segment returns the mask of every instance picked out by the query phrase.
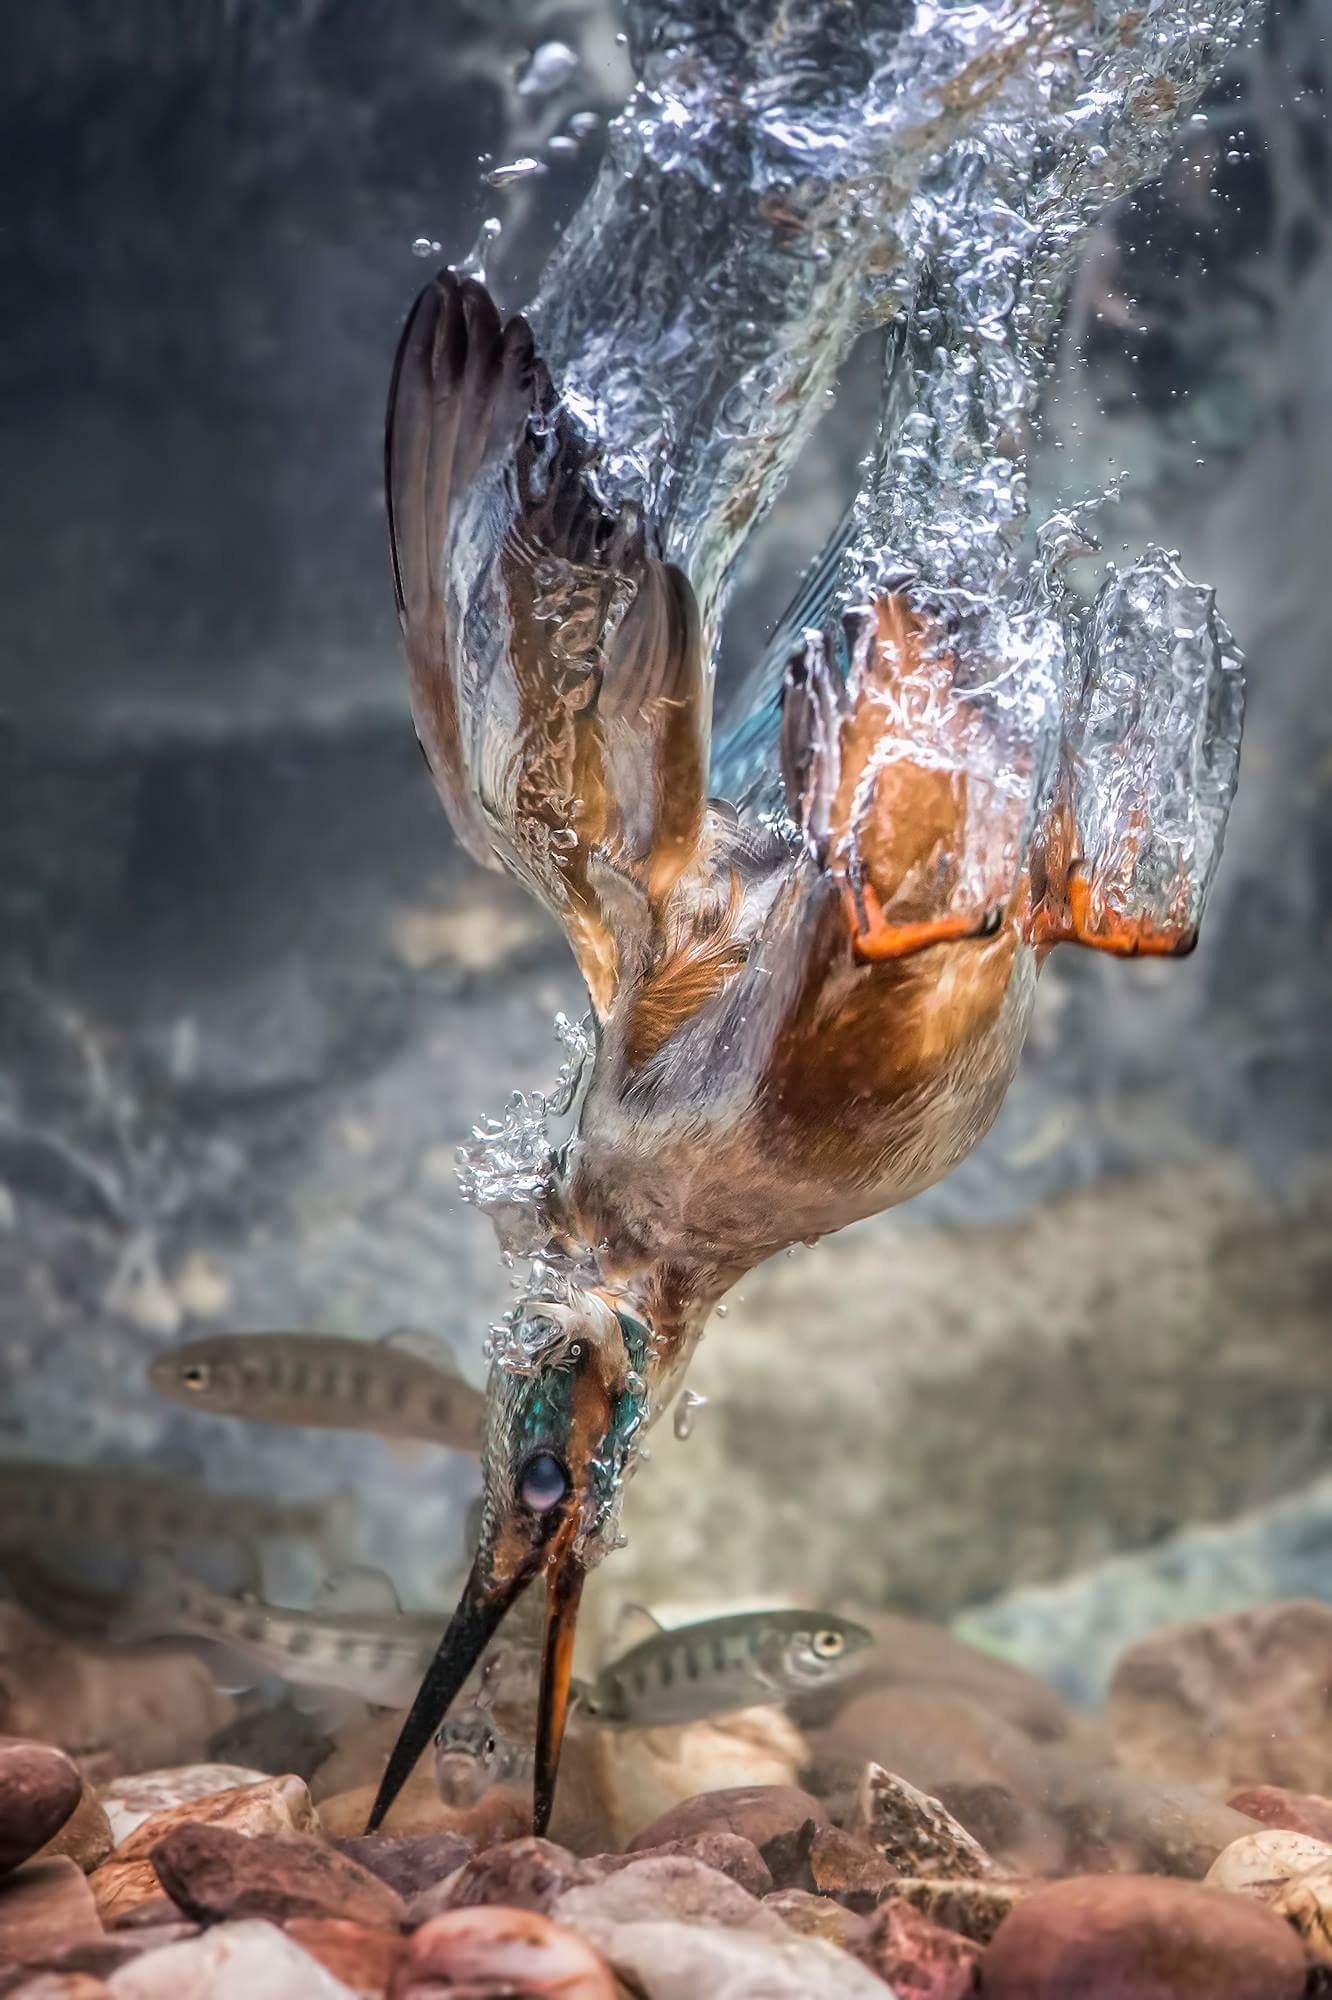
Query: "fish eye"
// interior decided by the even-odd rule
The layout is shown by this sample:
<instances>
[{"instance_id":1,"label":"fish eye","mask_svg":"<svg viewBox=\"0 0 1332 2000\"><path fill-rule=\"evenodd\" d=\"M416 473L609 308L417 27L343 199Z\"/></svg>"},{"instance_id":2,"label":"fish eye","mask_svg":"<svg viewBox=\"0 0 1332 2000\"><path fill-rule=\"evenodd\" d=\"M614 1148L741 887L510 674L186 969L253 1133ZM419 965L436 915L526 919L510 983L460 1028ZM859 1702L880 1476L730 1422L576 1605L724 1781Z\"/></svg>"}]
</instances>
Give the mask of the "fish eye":
<instances>
[{"instance_id":1,"label":"fish eye","mask_svg":"<svg viewBox=\"0 0 1332 2000\"><path fill-rule=\"evenodd\" d=\"M824 1629L814 1633L812 1641L813 1650L816 1656L822 1659L835 1659L844 1651L844 1640L842 1634L832 1630Z\"/></svg>"},{"instance_id":2,"label":"fish eye","mask_svg":"<svg viewBox=\"0 0 1332 2000\"><path fill-rule=\"evenodd\" d=\"M206 1365L201 1363L191 1363L183 1369L181 1379L186 1387L193 1390L201 1390L207 1387L209 1376L209 1371Z\"/></svg>"},{"instance_id":3,"label":"fish eye","mask_svg":"<svg viewBox=\"0 0 1332 2000\"><path fill-rule=\"evenodd\" d=\"M555 1455L547 1450L532 1453L521 1468L518 1479L518 1495L523 1505L534 1514L544 1514L559 1504L569 1491L570 1481L565 1467Z\"/></svg>"}]
</instances>

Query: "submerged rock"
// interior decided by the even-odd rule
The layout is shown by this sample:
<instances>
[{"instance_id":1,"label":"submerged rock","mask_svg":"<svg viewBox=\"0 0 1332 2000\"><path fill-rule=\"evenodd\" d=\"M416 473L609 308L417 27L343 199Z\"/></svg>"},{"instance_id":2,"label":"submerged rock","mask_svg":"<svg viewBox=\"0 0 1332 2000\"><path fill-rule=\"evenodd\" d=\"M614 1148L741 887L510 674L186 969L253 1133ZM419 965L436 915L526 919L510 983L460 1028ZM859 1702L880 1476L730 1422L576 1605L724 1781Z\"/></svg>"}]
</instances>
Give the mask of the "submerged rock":
<instances>
[{"instance_id":1,"label":"submerged rock","mask_svg":"<svg viewBox=\"0 0 1332 2000\"><path fill-rule=\"evenodd\" d=\"M234 1704L217 1690L204 1662L183 1648L93 1650L53 1632L15 1604L0 1601L0 1731L62 1747L76 1759L86 1778L99 1786L127 1771L169 1763L200 1754L210 1737L232 1717Z\"/></svg>"},{"instance_id":2,"label":"submerged rock","mask_svg":"<svg viewBox=\"0 0 1332 2000\"><path fill-rule=\"evenodd\" d=\"M244 1787L272 1782L270 1772L222 1763L198 1763L144 1771L132 1776L117 1779L102 1788L100 1798L108 1817L116 1845L122 1843L144 1820L194 1801Z\"/></svg>"},{"instance_id":3,"label":"submerged rock","mask_svg":"<svg viewBox=\"0 0 1332 2000\"><path fill-rule=\"evenodd\" d=\"M856 1950L866 1935L868 1927L867 1919L828 1897L798 1888L787 1888L774 1891L763 1898L764 1909L778 1916L792 1930L801 1936L817 1938L846 1950Z\"/></svg>"},{"instance_id":4,"label":"submerged rock","mask_svg":"<svg viewBox=\"0 0 1332 2000\"><path fill-rule=\"evenodd\" d=\"M1283 1885L1272 1899L1269 1906L1273 1914L1286 1920L1301 1938L1313 1962L1321 1968L1332 1969L1332 1863L1325 1861Z\"/></svg>"},{"instance_id":5,"label":"submerged rock","mask_svg":"<svg viewBox=\"0 0 1332 2000\"><path fill-rule=\"evenodd\" d=\"M54 1837L75 1812L84 1784L74 1763L60 1750L46 1743L10 1738L0 1740L0 1875L30 1859Z\"/></svg>"},{"instance_id":6,"label":"submerged rock","mask_svg":"<svg viewBox=\"0 0 1332 2000\"><path fill-rule=\"evenodd\" d=\"M218 1925L195 1937L141 1957L114 1974L108 1982L114 2000L353 2000L353 1991L278 1927L261 1919Z\"/></svg>"},{"instance_id":7,"label":"submerged rock","mask_svg":"<svg viewBox=\"0 0 1332 2000\"><path fill-rule=\"evenodd\" d=\"M1312 1793L1299 1793L1279 1786L1265 1785L1248 1787L1234 1794L1227 1802L1231 1809L1266 1825L1304 1834L1318 1840L1332 1843L1332 1800Z\"/></svg>"},{"instance_id":8,"label":"submerged rock","mask_svg":"<svg viewBox=\"0 0 1332 2000\"><path fill-rule=\"evenodd\" d=\"M774 1837L763 1850L775 1883L780 1888L804 1889L838 1901L853 1911L863 1913L873 1908L896 1880L896 1871L863 1839L843 1829L807 1820L795 1833Z\"/></svg>"},{"instance_id":9,"label":"submerged rock","mask_svg":"<svg viewBox=\"0 0 1332 2000\"><path fill-rule=\"evenodd\" d=\"M1239 1786L1271 1784L1319 1793L1332 1789L1332 1708L1328 1703L1329 1663L1332 1658L1332 1605L1296 1600L1170 1629L1136 1645L1121 1659L1112 1678L1108 1716L1122 1760L1161 1777L1229 1793Z\"/></svg>"},{"instance_id":10,"label":"submerged rock","mask_svg":"<svg viewBox=\"0 0 1332 2000\"><path fill-rule=\"evenodd\" d=\"M224 1825L237 1833L248 1835L317 1831L320 1823L303 1780L287 1775L181 1803L142 1820L90 1878L102 1921L108 1925L121 1923L135 1910L156 1903L163 1894L151 1857L152 1849L177 1826L188 1824Z\"/></svg>"},{"instance_id":11,"label":"submerged rock","mask_svg":"<svg viewBox=\"0 0 1332 2000\"><path fill-rule=\"evenodd\" d=\"M851 1947L859 1958L890 1985L897 2000L963 2000L974 1991L980 1949L974 1942L939 1925L908 1904L894 1900L881 1907L868 1922L863 1936Z\"/></svg>"},{"instance_id":12,"label":"submerged rock","mask_svg":"<svg viewBox=\"0 0 1332 2000\"><path fill-rule=\"evenodd\" d=\"M1281 1829L1266 1829L1243 1836L1226 1847L1217 1857L1205 1877L1206 1886L1268 1902L1292 1879L1332 1862L1332 1845Z\"/></svg>"},{"instance_id":13,"label":"submerged rock","mask_svg":"<svg viewBox=\"0 0 1332 2000\"><path fill-rule=\"evenodd\" d=\"M910 1907L941 1927L979 1944L988 1943L1024 1895L1031 1891L1028 1883L990 1878L973 1881L951 1878L899 1877L893 1884L887 1901Z\"/></svg>"},{"instance_id":14,"label":"submerged rock","mask_svg":"<svg viewBox=\"0 0 1332 2000\"><path fill-rule=\"evenodd\" d=\"M1118 1872L1165 1874L1200 1880L1224 1848L1254 1829L1244 1817L1192 1786L1158 1784L1135 1773L1055 1758L1048 1765L1049 1803L1065 1838L1064 1870L1073 1873Z\"/></svg>"},{"instance_id":15,"label":"submerged rock","mask_svg":"<svg viewBox=\"0 0 1332 2000\"><path fill-rule=\"evenodd\" d=\"M340 1916L369 1926L395 1927L404 1916L404 1900L381 1879L321 1841L289 1832L284 1835L241 1834L223 1825L186 1822L174 1828L153 1846L150 1859L164 1890L187 1915L207 1924L231 1918L267 1917L279 1922L295 1916Z\"/></svg>"},{"instance_id":16,"label":"submerged rock","mask_svg":"<svg viewBox=\"0 0 1332 2000\"><path fill-rule=\"evenodd\" d=\"M371 1835L338 1837L331 1843L336 1849L378 1877L407 1900L435 1886L469 1860L473 1851L471 1843L461 1833L445 1832L417 1836Z\"/></svg>"},{"instance_id":17,"label":"submerged rock","mask_svg":"<svg viewBox=\"0 0 1332 2000\"><path fill-rule=\"evenodd\" d=\"M393 1988L394 2000L461 1989L482 1995L520 1994L531 2000L617 2000L616 1983L602 1956L575 1932L532 1910L478 1907L442 1913L416 1931L408 1943Z\"/></svg>"},{"instance_id":18,"label":"submerged rock","mask_svg":"<svg viewBox=\"0 0 1332 2000\"><path fill-rule=\"evenodd\" d=\"M989 1854L939 1802L873 1762L864 1771L850 1824L898 1874L939 1877L955 1876L973 1879L995 1872L995 1864Z\"/></svg>"},{"instance_id":19,"label":"submerged rock","mask_svg":"<svg viewBox=\"0 0 1332 2000\"><path fill-rule=\"evenodd\" d=\"M767 1843L780 1835L796 1833L809 1819L822 1826L830 1823L824 1807L811 1794L793 1786L754 1785L701 1792L685 1800L637 1832L626 1846L629 1853L660 1847L704 1833L722 1831L743 1836L762 1852Z\"/></svg>"},{"instance_id":20,"label":"submerged rock","mask_svg":"<svg viewBox=\"0 0 1332 2000\"><path fill-rule=\"evenodd\" d=\"M1077 1877L1040 1888L1023 1900L1006 1920L981 1960L981 1984L986 2000L1152 2000L1182 2000L1182 1996L1207 1996L1207 2000L1301 2000L1308 1970L1301 1945L1290 1928L1259 1905L1194 1884L1146 1877Z\"/></svg>"},{"instance_id":21,"label":"submerged rock","mask_svg":"<svg viewBox=\"0 0 1332 2000\"><path fill-rule=\"evenodd\" d=\"M40 1851L42 1857L67 1856L87 1875L108 1857L115 1844L109 1817L95 1791L85 1783L73 1812L53 1837Z\"/></svg>"},{"instance_id":22,"label":"submerged rock","mask_svg":"<svg viewBox=\"0 0 1332 2000\"><path fill-rule=\"evenodd\" d=\"M565 1891L588 1879L585 1868L566 1848L540 1837L530 1836L498 1844L475 1856L464 1855L454 1871L413 1899L407 1917L415 1925L446 1911L473 1906L498 1905L544 1913L551 1909Z\"/></svg>"},{"instance_id":23,"label":"submerged rock","mask_svg":"<svg viewBox=\"0 0 1332 2000\"><path fill-rule=\"evenodd\" d=\"M780 1708L754 1708L674 1727L588 1731L579 1742L571 1744L574 1787L553 1823L553 1829L577 1851L595 1851L609 1837L614 1844L625 1844L641 1830L702 1793L796 1786L809 1756L804 1738ZM585 1831L595 1822L590 1841Z\"/></svg>"},{"instance_id":24,"label":"submerged rock","mask_svg":"<svg viewBox=\"0 0 1332 2000\"><path fill-rule=\"evenodd\" d=\"M285 1934L361 2000L381 2000L388 1992L406 1949L406 1941L397 1931L376 1928L342 1918L296 1917L284 1924Z\"/></svg>"},{"instance_id":25,"label":"submerged rock","mask_svg":"<svg viewBox=\"0 0 1332 2000\"><path fill-rule=\"evenodd\" d=\"M771 1869L753 1841L741 1835L719 1829L697 1833L623 1855L601 1855L589 1857L584 1869L603 1875L627 1866L636 1859L681 1856L696 1860L728 1877L757 1898L765 1896L775 1887Z\"/></svg>"},{"instance_id":26,"label":"submerged rock","mask_svg":"<svg viewBox=\"0 0 1332 2000\"><path fill-rule=\"evenodd\" d=\"M101 1938L102 1928L87 1880L74 1862L65 1857L27 1861L0 1882L0 1966L43 1962L71 1943Z\"/></svg>"}]
</instances>

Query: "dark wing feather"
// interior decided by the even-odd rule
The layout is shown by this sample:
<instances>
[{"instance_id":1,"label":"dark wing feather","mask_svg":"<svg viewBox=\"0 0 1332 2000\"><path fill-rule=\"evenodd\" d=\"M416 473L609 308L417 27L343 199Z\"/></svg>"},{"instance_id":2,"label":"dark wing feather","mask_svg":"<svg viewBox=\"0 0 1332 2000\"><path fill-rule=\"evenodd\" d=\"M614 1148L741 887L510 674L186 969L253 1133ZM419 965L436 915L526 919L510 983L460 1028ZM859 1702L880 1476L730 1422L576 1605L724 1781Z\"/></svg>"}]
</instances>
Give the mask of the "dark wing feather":
<instances>
[{"instance_id":1,"label":"dark wing feather","mask_svg":"<svg viewBox=\"0 0 1332 2000\"><path fill-rule=\"evenodd\" d=\"M558 397L522 317L503 325L485 288L445 272L416 301L400 346L388 407L387 483L394 576L417 728L457 834L476 858L519 874L563 920L599 1013L609 1005L627 943L647 923L694 850L702 820L708 725L696 606L684 574L650 552L645 524L633 506L611 507L596 487L593 451Z\"/></svg>"}]
</instances>

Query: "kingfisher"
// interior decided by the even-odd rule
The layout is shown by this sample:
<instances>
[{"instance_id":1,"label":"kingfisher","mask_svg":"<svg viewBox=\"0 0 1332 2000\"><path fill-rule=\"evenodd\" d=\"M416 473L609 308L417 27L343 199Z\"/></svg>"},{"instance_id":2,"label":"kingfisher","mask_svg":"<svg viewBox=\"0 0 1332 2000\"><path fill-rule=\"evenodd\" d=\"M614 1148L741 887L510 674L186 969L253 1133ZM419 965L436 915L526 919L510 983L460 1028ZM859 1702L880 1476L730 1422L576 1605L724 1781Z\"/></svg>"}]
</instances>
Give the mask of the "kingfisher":
<instances>
[{"instance_id":1,"label":"kingfisher","mask_svg":"<svg viewBox=\"0 0 1332 2000\"><path fill-rule=\"evenodd\" d=\"M592 1036L567 1141L555 1151L529 1248L551 1280L522 1302L522 1339L494 1355L488 1392L480 1531L467 1583L389 1760L369 1824L377 1827L507 1613L539 1576L546 1585L532 1792L535 1831L548 1825L569 1701L574 1633L585 1575L617 1541L621 1490L646 1430L677 1394L707 1318L730 1287L762 1260L915 1196L959 1163L993 1122L1020 1054L1043 957L1063 940L1122 955L1186 953L1197 935L1202 847L1175 840L1156 853L1149 801L1131 801L1119 841L1089 840L1088 759L1074 712L1016 877L996 894L992 871L973 866L985 789L975 782L977 711L958 697L949 641L905 588L882 587L828 612L829 559L780 626L768 661L711 749L711 674L695 592L642 506L607 494L594 441L562 398L524 316L502 318L483 282L445 270L419 294L401 338L389 397L386 474L393 573L416 729L455 833L477 862L517 876L561 922L588 991Z\"/></svg>"}]
</instances>

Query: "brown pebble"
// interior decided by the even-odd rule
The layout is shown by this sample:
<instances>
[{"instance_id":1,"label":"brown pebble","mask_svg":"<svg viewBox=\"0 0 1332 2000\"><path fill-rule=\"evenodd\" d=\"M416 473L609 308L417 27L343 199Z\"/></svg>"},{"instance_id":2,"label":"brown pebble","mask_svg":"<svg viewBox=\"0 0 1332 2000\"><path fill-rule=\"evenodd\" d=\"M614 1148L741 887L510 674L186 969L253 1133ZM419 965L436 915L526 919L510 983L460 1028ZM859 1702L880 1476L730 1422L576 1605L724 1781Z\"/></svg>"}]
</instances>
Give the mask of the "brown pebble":
<instances>
[{"instance_id":1,"label":"brown pebble","mask_svg":"<svg viewBox=\"0 0 1332 2000\"><path fill-rule=\"evenodd\" d=\"M829 1817L819 1801L797 1787L754 1785L697 1794L685 1800L640 1830L628 1844L629 1853L660 1848L707 1831L726 1831L748 1839L762 1852L768 1841L799 1829L809 1818L824 1826Z\"/></svg>"},{"instance_id":2,"label":"brown pebble","mask_svg":"<svg viewBox=\"0 0 1332 2000\"><path fill-rule=\"evenodd\" d=\"M780 1917L784 1924L800 1936L817 1938L847 1950L855 1950L869 1929L866 1919L853 1913L841 1904L812 1892L794 1888L774 1890L763 1898L764 1909Z\"/></svg>"},{"instance_id":3,"label":"brown pebble","mask_svg":"<svg viewBox=\"0 0 1332 2000\"><path fill-rule=\"evenodd\" d=\"M411 1936L390 1990L394 2000L434 1990L456 1995L458 1989L519 1995L528 2000L617 2000L616 1982L602 1957L577 1934L536 1911L481 1907L449 1911L431 1920Z\"/></svg>"},{"instance_id":4,"label":"brown pebble","mask_svg":"<svg viewBox=\"0 0 1332 2000\"><path fill-rule=\"evenodd\" d=\"M936 1878L951 1877L974 1880L996 1871L994 1861L981 1845L940 1802L881 1766L871 1762L863 1774L850 1824L898 1874Z\"/></svg>"},{"instance_id":5,"label":"brown pebble","mask_svg":"<svg viewBox=\"0 0 1332 2000\"><path fill-rule=\"evenodd\" d=\"M1122 1875L1073 1878L1038 1888L1014 1907L981 1960L981 1985L986 2000L1194 2000L1301 2000L1306 1985L1306 1959L1297 1937L1280 1919L1253 1902L1176 1879Z\"/></svg>"},{"instance_id":6,"label":"brown pebble","mask_svg":"<svg viewBox=\"0 0 1332 2000\"><path fill-rule=\"evenodd\" d=\"M0 1966L18 1963L39 1963L68 1944L101 1937L102 1930L89 1884L75 1863L64 1857L29 1861L0 1880Z\"/></svg>"},{"instance_id":7,"label":"brown pebble","mask_svg":"<svg viewBox=\"0 0 1332 2000\"><path fill-rule=\"evenodd\" d=\"M542 1837L530 1836L500 1844L465 1859L453 1873L410 1901L406 1920L415 1927L448 1910L486 1905L500 1905L546 1913L566 1890L587 1879L582 1866L567 1849Z\"/></svg>"},{"instance_id":8,"label":"brown pebble","mask_svg":"<svg viewBox=\"0 0 1332 2000\"><path fill-rule=\"evenodd\" d=\"M1227 1802L1231 1809L1272 1827L1300 1833L1332 1844L1332 1800L1317 1794L1297 1792L1273 1785L1250 1786L1232 1795Z\"/></svg>"},{"instance_id":9,"label":"brown pebble","mask_svg":"<svg viewBox=\"0 0 1332 2000\"><path fill-rule=\"evenodd\" d=\"M40 1851L43 1857L62 1855L74 1861L84 1874L89 1874L107 1858L115 1844L110 1819L93 1789L85 1785L74 1810L56 1834Z\"/></svg>"},{"instance_id":10,"label":"brown pebble","mask_svg":"<svg viewBox=\"0 0 1332 2000\"><path fill-rule=\"evenodd\" d=\"M902 1877L895 1881L885 1900L904 1902L944 1928L980 1944L988 1943L1022 1897L1030 1891L1030 1884L993 1878L971 1882L958 1880Z\"/></svg>"},{"instance_id":11,"label":"brown pebble","mask_svg":"<svg viewBox=\"0 0 1332 2000\"><path fill-rule=\"evenodd\" d=\"M591 1855L583 1864L587 1879L612 1873L635 1862L661 1856L683 1856L696 1860L725 1875L756 1897L763 1897L772 1891L774 1884L770 1869L754 1843L742 1836L718 1829L689 1836L649 1849L636 1849L628 1854Z\"/></svg>"},{"instance_id":12,"label":"brown pebble","mask_svg":"<svg viewBox=\"0 0 1332 2000\"><path fill-rule=\"evenodd\" d=\"M283 1927L287 1935L330 1973L357 1994L386 1994L407 1946L398 1931L374 1928L341 1918L299 1917L290 1919Z\"/></svg>"},{"instance_id":13,"label":"brown pebble","mask_svg":"<svg viewBox=\"0 0 1332 2000\"><path fill-rule=\"evenodd\" d=\"M74 1762L62 1751L46 1743L0 1737L0 1875L29 1860L56 1835L78 1806L84 1783Z\"/></svg>"},{"instance_id":14,"label":"brown pebble","mask_svg":"<svg viewBox=\"0 0 1332 2000\"><path fill-rule=\"evenodd\" d=\"M473 1844L461 1834L447 1831L417 1836L376 1835L334 1838L329 1845L383 1880L407 1900L444 1880L472 1856Z\"/></svg>"},{"instance_id":15,"label":"brown pebble","mask_svg":"<svg viewBox=\"0 0 1332 2000\"><path fill-rule=\"evenodd\" d=\"M186 1823L166 1835L152 1850L151 1862L166 1893L187 1914L206 1924L230 1918L261 1917L277 1921L300 1916L336 1916L377 1928L396 1928L404 1914L403 1899L379 1878L325 1844L308 1836L241 1835L224 1826Z\"/></svg>"},{"instance_id":16,"label":"brown pebble","mask_svg":"<svg viewBox=\"0 0 1332 2000\"><path fill-rule=\"evenodd\" d=\"M863 1936L849 1947L857 1957L891 1987L898 2000L963 2000L974 1991L981 1948L970 1940L944 1928L904 1902L892 1900L878 1909L866 1924Z\"/></svg>"}]
</instances>

